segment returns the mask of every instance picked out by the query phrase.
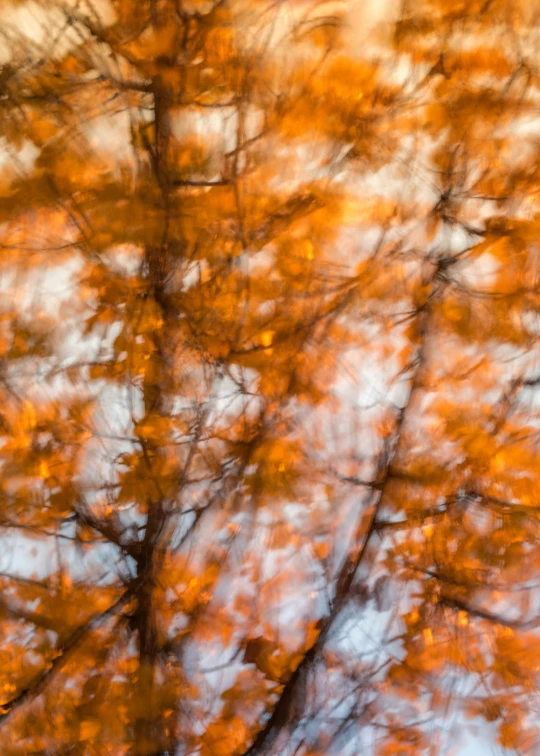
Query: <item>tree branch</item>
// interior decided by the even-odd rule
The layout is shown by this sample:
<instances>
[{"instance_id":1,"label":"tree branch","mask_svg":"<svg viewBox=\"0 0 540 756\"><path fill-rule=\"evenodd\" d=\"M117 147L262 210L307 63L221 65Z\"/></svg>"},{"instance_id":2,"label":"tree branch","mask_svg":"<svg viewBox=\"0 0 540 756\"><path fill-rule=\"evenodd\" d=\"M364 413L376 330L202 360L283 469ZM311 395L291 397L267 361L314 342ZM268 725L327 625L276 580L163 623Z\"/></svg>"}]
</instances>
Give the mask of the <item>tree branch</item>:
<instances>
[{"instance_id":1,"label":"tree branch","mask_svg":"<svg viewBox=\"0 0 540 756\"><path fill-rule=\"evenodd\" d=\"M269 753L283 728L293 721L293 703L299 696L310 668L322 654L324 647L338 617L350 598L353 584L368 551L373 535L378 532L378 515L383 505L388 483L391 479L392 462L400 450L400 445L408 411L420 384L420 376L426 360L426 348L430 310L430 300L436 292L434 284L438 271L436 268L430 281L431 293L426 304L417 309L417 328L419 343L415 360L415 369L407 401L397 414L393 432L385 441L379 460L379 470L372 488L374 494L378 493L377 499L372 508L367 526L363 517L357 528L352 546L335 580L336 588L329 614L320 621L320 632L314 644L309 648L284 686L268 720L256 736L249 748L244 752L244 756L256 756Z\"/></svg>"}]
</instances>

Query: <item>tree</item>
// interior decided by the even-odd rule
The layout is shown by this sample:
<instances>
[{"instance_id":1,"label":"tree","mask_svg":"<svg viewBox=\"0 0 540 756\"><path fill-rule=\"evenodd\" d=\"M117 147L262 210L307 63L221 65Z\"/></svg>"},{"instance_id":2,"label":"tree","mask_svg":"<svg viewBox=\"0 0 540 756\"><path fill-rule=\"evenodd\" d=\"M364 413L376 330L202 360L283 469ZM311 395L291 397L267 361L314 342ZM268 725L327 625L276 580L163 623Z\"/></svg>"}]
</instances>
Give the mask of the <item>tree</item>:
<instances>
[{"instance_id":1,"label":"tree","mask_svg":"<svg viewBox=\"0 0 540 756\"><path fill-rule=\"evenodd\" d=\"M3 569L0 744L6 754L382 754L445 753L445 730L461 712L485 720L502 746L533 753L538 660L533 573L538 559L538 425L536 420L538 279L537 148L529 125L537 102L533 15L506 1L413 0L361 56L355 49L350 2L273 3L260 0L117 0L13 4L6 14L0 87L5 160L2 190L2 468L0 521L7 562ZM25 36L21 19L31 8L38 25Z\"/></svg>"}]
</instances>

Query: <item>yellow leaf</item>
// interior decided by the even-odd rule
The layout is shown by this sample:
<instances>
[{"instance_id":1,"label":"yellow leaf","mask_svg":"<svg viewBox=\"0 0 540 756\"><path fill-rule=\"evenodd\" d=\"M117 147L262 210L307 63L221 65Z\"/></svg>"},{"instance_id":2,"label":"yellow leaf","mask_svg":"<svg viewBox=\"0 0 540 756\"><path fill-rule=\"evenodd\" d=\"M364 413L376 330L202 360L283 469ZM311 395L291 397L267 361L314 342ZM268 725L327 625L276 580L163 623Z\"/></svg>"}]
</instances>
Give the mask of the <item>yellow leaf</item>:
<instances>
[{"instance_id":1,"label":"yellow leaf","mask_svg":"<svg viewBox=\"0 0 540 756\"><path fill-rule=\"evenodd\" d=\"M275 331L269 330L264 332L263 332L261 336L261 342L263 346L267 347L271 345L275 334Z\"/></svg>"},{"instance_id":2,"label":"yellow leaf","mask_svg":"<svg viewBox=\"0 0 540 756\"><path fill-rule=\"evenodd\" d=\"M314 544L314 549L317 555L321 560L326 559L329 553L329 545L327 542L323 542L319 541Z\"/></svg>"},{"instance_id":3,"label":"yellow leaf","mask_svg":"<svg viewBox=\"0 0 540 756\"><path fill-rule=\"evenodd\" d=\"M94 738L100 732L101 726L100 721L93 719L91 720L82 721L80 725L80 740L89 740Z\"/></svg>"},{"instance_id":4,"label":"yellow leaf","mask_svg":"<svg viewBox=\"0 0 540 756\"><path fill-rule=\"evenodd\" d=\"M310 622L307 629L306 644L306 648L309 649L315 644L320 633L319 620Z\"/></svg>"},{"instance_id":5,"label":"yellow leaf","mask_svg":"<svg viewBox=\"0 0 540 756\"><path fill-rule=\"evenodd\" d=\"M36 425L36 413L33 405L30 401L26 400L24 403L20 418L20 422L21 426L24 431L28 431L34 429Z\"/></svg>"},{"instance_id":6,"label":"yellow leaf","mask_svg":"<svg viewBox=\"0 0 540 756\"><path fill-rule=\"evenodd\" d=\"M57 128L55 124L48 120L37 120L32 123L31 130L32 137L38 142L45 142L57 133Z\"/></svg>"},{"instance_id":7,"label":"yellow leaf","mask_svg":"<svg viewBox=\"0 0 540 756\"><path fill-rule=\"evenodd\" d=\"M306 240L304 244L304 253L305 257L309 260L313 260L314 258L314 249L313 244L310 240Z\"/></svg>"}]
</instances>

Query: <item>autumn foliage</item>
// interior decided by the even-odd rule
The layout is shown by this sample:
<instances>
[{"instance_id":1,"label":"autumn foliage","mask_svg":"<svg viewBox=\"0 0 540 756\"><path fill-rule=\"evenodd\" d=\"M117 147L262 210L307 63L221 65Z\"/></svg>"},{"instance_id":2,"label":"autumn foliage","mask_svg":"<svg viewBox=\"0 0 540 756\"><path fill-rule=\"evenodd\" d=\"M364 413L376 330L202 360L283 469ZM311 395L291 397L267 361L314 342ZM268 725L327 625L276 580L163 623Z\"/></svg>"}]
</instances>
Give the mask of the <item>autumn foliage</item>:
<instances>
[{"instance_id":1,"label":"autumn foliage","mask_svg":"<svg viewBox=\"0 0 540 756\"><path fill-rule=\"evenodd\" d=\"M5 754L103 754L139 756L443 755L467 728L512 753L540 754L538 589L540 518L538 449L540 226L538 19L535 4L510 0L413 0L387 4L374 22L372 6L351 0L7 0L0 11L0 532L0 753Z\"/></svg>"}]
</instances>

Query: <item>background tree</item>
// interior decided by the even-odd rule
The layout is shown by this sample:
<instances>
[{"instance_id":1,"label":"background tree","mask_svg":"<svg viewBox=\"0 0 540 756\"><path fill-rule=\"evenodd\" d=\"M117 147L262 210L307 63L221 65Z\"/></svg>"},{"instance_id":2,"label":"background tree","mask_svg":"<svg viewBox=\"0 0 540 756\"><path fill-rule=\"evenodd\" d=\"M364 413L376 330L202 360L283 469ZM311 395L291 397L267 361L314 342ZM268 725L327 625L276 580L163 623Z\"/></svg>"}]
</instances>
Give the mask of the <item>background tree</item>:
<instances>
[{"instance_id":1,"label":"background tree","mask_svg":"<svg viewBox=\"0 0 540 756\"><path fill-rule=\"evenodd\" d=\"M462 712L485 720L486 734L508 748L534 753L538 663L534 572L538 557L536 365L538 294L535 19L508 2L407 2L395 24L384 24L360 56L354 44L358 18L351 3L161 0L11 4L2 33L0 101L4 159L2 191L2 468L0 520L4 547L0 743L4 753L159 754L443 754Z\"/></svg>"}]
</instances>

